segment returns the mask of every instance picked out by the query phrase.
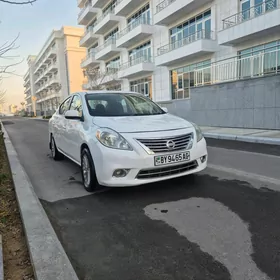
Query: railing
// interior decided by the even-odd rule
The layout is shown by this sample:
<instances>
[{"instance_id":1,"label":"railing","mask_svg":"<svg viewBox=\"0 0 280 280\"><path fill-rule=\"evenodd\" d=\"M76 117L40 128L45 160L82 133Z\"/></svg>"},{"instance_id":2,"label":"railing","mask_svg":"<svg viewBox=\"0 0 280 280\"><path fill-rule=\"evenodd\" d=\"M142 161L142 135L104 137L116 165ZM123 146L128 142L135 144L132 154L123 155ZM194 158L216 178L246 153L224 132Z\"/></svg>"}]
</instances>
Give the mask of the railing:
<instances>
[{"instance_id":1,"label":"railing","mask_svg":"<svg viewBox=\"0 0 280 280\"><path fill-rule=\"evenodd\" d=\"M139 16L139 17L135 19L130 23L128 24L126 28L117 33L116 38L117 36L117 40L118 39L122 37L130 32L137 27L142 24L151 25L151 19L143 16Z\"/></svg>"},{"instance_id":2,"label":"railing","mask_svg":"<svg viewBox=\"0 0 280 280\"><path fill-rule=\"evenodd\" d=\"M98 24L109 14L115 14L115 7L112 7L109 9L99 17L97 19L95 23L94 22L94 27Z\"/></svg>"},{"instance_id":3,"label":"railing","mask_svg":"<svg viewBox=\"0 0 280 280\"><path fill-rule=\"evenodd\" d=\"M161 2L156 6L156 13L158 13L167 7L171 4L177 0L165 0Z\"/></svg>"},{"instance_id":4,"label":"railing","mask_svg":"<svg viewBox=\"0 0 280 280\"><path fill-rule=\"evenodd\" d=\"M87 54L87 56L81 60L81 64L82 63L89 59L90 58L95 58L95 55L96 51L97 50L93 49Z\"/></svg>"},{"instance_id":5,"label":"railing","mask_svg":"<svg viewBox=\"0 0 280 280\"><path fill-rule=\"evenodd\" d=\"M157 49L157 55L159 56L165 54L169 52L187 45L199 40L206 39L211 40L215 40L215 33L212 31L201 30L186 37L182 39L168 44Z\"/></svg>"},{"instance_id":6,"label":"railing","mask_svg":"<svg viewBox=\"0 0 280 280\"><path fill-rule=\"evenodd\" d=\"M249 20L273 10L280 8L280 1L278 0L273 0L269 1L265 1L265 2L252 7L248 9L238 13L223 20L223 29L226 29L241 23L245 21Z\"/></svg>"},{"instance_id":7,"label":"railing","mask_svg":"<svg viewBox=\"0 0 280 280\"><path fill-rule=\"evenodd\" d=\"M83 40L84 37L88 34L92 32L93 32L93 26L90 26L86 28L85 32L84 32L80 41Z\"/></svg>"},{"instance_id":8,"label":"railing","mask_svg":"<svg viewBox=\"0 0 280 280\"><path fill-rule=\"evenodd\" d=\"M211 64L211 66L200 69L194 70L195 86L203 86L203 85L220 83L245 79L260 77L267 75L280 74L280 49L268 52L264 52L259 54L248 57L242 58L236 57L223 61Z\"/></svg>"},{"instance_id":9,"label":"railing","mask_svg":"<svg viewBox=\"0 0 280 280\"><path fill-rule=\"evenodd\" d=\"M107 39L104 44L99 46L95 49L96 51L96 53L100 51L106 47L112 44L116 44L116 37L112 37L108 39Z\"/></svg>"},{"instance_id":10,"label":"railing","mask_svg":"<svg viewBox=\"0 0 280 280\"><path fill-rule=\"evenodd\" d=\"M78 20L84 12L84 11L90 7L92 6L89 4L88 4L83 8L82 8L78 15Z\"/></svg>"},{"instance_id":11,"label":"railing","mask_svg":"<svg viewBox=\"0 0 280 280\"><path fill-rule=\"evenodd\" d=\"M121 65L120 69L122 69L120 70L126 69L138 64L143 63L153 63L153 59L152 56L147 56L143 55L145 56L141 56L132 60L130 60L127 62Z\"/></svg>"},{"instance_id":12,"label":"railing","mask_svg":"<svg viewBox=\"0 0 280 280\"><path fill-rule=\"evenodd\" d=\"M116 6L120 4L123 0L117 0L116 2Z\"/></svg>"}]
</instances>

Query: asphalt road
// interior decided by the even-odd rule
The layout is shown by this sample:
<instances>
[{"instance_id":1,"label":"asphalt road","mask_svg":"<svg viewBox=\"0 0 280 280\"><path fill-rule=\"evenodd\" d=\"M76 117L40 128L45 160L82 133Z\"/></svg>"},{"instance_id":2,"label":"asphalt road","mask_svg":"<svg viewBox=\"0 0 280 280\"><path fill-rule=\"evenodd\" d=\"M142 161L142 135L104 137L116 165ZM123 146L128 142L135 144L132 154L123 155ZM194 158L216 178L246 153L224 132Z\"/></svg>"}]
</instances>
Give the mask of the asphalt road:
<instances>
[{"instance_id":1,"label":"asphalt road","mask_svg":"<svg viewBox=\"0 0 280 280\"><path fill-rule=\"evenodd\" d=\"M133 188L110 189L91 195L83 191L79 168L69 161L55 162L49 157L47 122L17 118L4 120L4 125L18 153L21 161L78 275L81 280L182 280L203 280L220 279L249 280L280 279L280 147L225 141L208 140L210 161L210 168L195 177L188 177L150 185Z\"/></svg>"}]
</instances>

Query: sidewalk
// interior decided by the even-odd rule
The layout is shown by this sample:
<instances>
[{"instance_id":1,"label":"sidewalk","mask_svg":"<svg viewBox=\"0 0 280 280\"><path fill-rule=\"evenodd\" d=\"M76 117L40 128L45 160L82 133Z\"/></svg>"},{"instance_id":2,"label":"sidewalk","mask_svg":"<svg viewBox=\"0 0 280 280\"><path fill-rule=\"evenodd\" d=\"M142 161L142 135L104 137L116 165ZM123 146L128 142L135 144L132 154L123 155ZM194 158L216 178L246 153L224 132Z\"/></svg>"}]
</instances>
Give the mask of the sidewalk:
<instances>
[{"instance_id":1,"label":"sidewalk","mask_svg":"<svg viewBox=\"0 0 280 280\"><path fill-rule=\"evenodd\" d=\"M269 144L276 145L280 145L280 130L273 130L253 129L231 128L217 127L213 127L201 126L203 133L206 138L211 138L229 140L241 141L255 143Z\"/></svg>"}]
</instances>

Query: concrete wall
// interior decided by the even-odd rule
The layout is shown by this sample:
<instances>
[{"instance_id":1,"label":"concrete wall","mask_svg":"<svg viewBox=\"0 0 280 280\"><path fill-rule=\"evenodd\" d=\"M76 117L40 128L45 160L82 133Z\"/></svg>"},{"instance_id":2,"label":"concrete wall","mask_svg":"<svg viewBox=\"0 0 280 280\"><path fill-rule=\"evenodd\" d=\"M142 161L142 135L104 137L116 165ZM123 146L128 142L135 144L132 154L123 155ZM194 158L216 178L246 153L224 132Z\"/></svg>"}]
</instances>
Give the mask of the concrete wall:
<instances>
[{"instance_id":1,"label":"concrete wall","mask_svg":"<svg viewBox=\"0 0 280 280\"><path fill-rule=\"evenodd\" d=\"M209 126L234 127L247 128L280 129L280 75L253 79L196 88L191 88L191 98L184 100L176 100L163 102L159 102L160 105L168 108L169 112L194 122L200 125Z\"/></svg>"}]
</instances>

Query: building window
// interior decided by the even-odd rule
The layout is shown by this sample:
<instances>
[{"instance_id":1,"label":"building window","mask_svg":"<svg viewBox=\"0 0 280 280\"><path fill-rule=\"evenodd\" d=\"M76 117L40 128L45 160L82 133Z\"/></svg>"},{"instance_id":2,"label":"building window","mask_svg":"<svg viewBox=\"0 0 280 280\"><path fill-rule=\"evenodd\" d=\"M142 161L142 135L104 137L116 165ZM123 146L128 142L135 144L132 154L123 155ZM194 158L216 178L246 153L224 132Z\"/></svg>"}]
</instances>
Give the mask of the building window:
<instances>
[{"instance_id":1,"label":"building window","mask_svg":"<svg viewBox=\"0 0 280 280\"><path fill-rule=\"evenodd\" d=\"M129 51L129 64L130 66L143 62L151 62L151 56L152 58L151 51L151 42L149 41Z\"/></svg>"},{"instance_id":2,"label":"building window","mask_svg":"<svg viewBox=\"0 0 280 280\"><path fill-rule=\"evenodd\" d=\"M113 59L106 63L106 72L109 73L115 73L119 70L120 66L120 57L117 57Z\"/></svg>"},{"instance_id":3,"label":"building window","mask_svg":"<svg viewBox=\"0 0 280 280\"><path fill-rule=\"evenodd\" d=\"M111 39L112 38L116 38L116 34L117 34L119 30L118 27L116 28L115 29L111 31L107 34L104 36L104 41L105 43Z\"/></svg>"},{"instance_id":4,"label":"building window","mask_svg":"<svg viewBox=\"0 0 280 280\"><path fill-rule=\"evenodd\" d=\"M130 89L131 91L140 93L149 98L152 99L152 77L148 77L143 79L137 80L130 82Z\"/></svg>"},{"instance_id":5,"label":"building window","mask_svg":"<svg viewBox=\"0 0 280 280\"><path fill-rule=\"evenodd\" d=\"M150 24L151 18L150 5L148 4L146 5L135 13L130 17L127 20L127 24L133 23L133 22L138 20L141 17L143 19L143 23L145 23Z\"/></svg>"},{"instance_id":6,"label":"building window","mask_svg":"<svg viewBox=\"0 0 280 280\"><path fill-rule=\"evenodd\" d=\"M263 14L267 12L276 8L277 6L277 0L240 0L240 8L242 15L242 21L248 20L249 19Z\"/></svg>"},{"instance_id":7,"label":"building window","mask_svg":"<svg viewBox=\"0 0 280 280\"><path fill-rule=\"evenodd\" d=\"M87 48L88 55L94 55L96 51L97 46L98 48L98 43L95 43L95 44L88 49Z\"/></svg>"},{"instance_id":8,"label":"building window","mask_svg":"<svg viewBox=\"0 0 280 280\"><path fill-rule=\"evenodd\" d=\"M280 72L280 39L266 44L260 45L243 50L239 52L240 65L239 68L240 73L240 77L244 78L246 77L257 76L271 73Z\"/></svg>"},{"instance_id":9,"label":"building window","mask_svg":"<svg viewBox=\"0 0 280 280\"><path fill-rule=\"evenodd\" d=\"M197 36L201 36L201 38L211 38L211 10L208 10L176 26L169 30L170 36L170 41L171 45L172 43L176 44L177 41L181 42L183 38L185 38L195 35L193 34L197 34Z\"/></svg>"},{"instance_id":10,"label":"building window","mask_svg":"<svg viewBox=\"0 0 280 280\"><path fill-rule=\"evenodd\" d=\"M114 10L116 6L117 0L114 0L111 2L102 10L103 14L107 14Z\"/></svg>"},{"instance_id":11,"label":"building window","mask_svg":"<svg viewBox=\"0 0 280 280\"><path fill-rule=\"evenodd\" d=\"M178 68L171 71L171 83L172 99L185 99L190 97L190 88L195 86L196 84L197 75L195 74L195 70L205 68L211 65L211 60L206 60L201 62L185 66L185 67ZM210 71L206 75L206 77L202 77L205 79L211 81L211 75Z\"/></svg>"}]
</instances>

